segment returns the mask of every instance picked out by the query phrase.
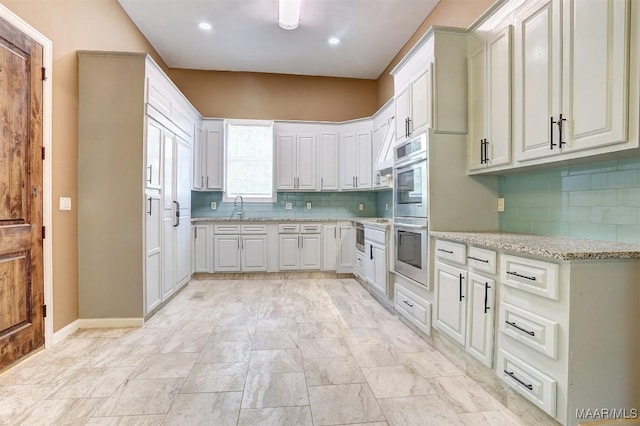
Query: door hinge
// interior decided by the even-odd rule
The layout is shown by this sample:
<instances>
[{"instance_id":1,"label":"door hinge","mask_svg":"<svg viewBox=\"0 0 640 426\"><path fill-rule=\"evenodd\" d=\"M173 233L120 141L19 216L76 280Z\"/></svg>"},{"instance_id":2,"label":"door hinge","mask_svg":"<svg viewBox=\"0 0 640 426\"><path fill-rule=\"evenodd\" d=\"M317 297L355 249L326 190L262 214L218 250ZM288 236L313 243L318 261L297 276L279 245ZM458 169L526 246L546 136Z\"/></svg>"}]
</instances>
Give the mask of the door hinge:
<instances>
[{"instance_id":1,"label":"door hinge","mask_svg":"<svg viewBox=\"0 0 640 426\"><path fill-rule=\"evenodd\" d=\"M46 156L45 153L45 149L44 145L41 149L42 155L42 160L45 160Z\"/></svg>"},{"instance_id":2,"label":"door hinge","mask_svg":"<svg viewBox=\"0 0 640 426\"><path fill-rule=\"evenodd\" d=\"M44 240L46 237L46 230L45 226L42 226L42 239Z\"/></svg>"},{"instance_id":3,"label":"door hinge","mask_svg":"<svg viewBox=\"0 0 640 426\"><path fill-rule=\"evenodd\" d=\"M43 306L42 304L43 316L43 317L47 318L47 306L45 303Z\"/></svg>"},{"instance_id":4,"label":"door hinge","mask_svg":"<svg viewBox=\"0 0 640 426\"><path fill-rule=\"evenodd\" d=\"M47 68L43 67L41 69L42 77L42 81L46 81L47 80L46 69Z\"/></svg>"}]
</instances>

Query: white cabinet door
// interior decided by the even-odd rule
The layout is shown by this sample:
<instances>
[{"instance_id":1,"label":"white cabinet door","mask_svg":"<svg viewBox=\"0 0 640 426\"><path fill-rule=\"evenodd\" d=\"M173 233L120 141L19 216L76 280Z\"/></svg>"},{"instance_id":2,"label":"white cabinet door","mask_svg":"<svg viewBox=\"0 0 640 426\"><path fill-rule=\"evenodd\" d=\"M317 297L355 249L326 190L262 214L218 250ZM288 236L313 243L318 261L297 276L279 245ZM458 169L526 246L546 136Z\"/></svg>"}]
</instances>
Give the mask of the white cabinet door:
<instances>
[{"instance_id":1,"label":"white cabinet door","mask_svg":"<svg viewBox=\"0 0 640 426\"><path fill-rule=\"evenodd\" d=\"M422 131L431 126L432 120L432 87L431 83L432 69L431 63L425 72L417 77L410 85L411 96L410 97L411 101L409 129L409 136L413 135Z\"/></svg>"},{"instance_id":2,"label":"white cabinet door","mask_svg":"<svg viewBox=\"0 0 640 426\"><path fill-rule=\"evenodd\" d=\"M283 190L292 190L296 188L296 181L297 177L296 172L296 135L293 133L282 133L277 135L277 188Z\"/></svg>"},{"instance_id":3,"label":"white cabinet door","mask_svg":"<svg viewBox=\"0 0 640 426\"><path fill-rule=\"evenodd\" d=\"M395 96L395 124L396 128L395 135L397 141L401 141L407 138L409 132L410 106L410 86Z\"/></svg>"},{"instance_id":4,"label":"white cabinet door","mask_svg":"<svg viewBox=\"0 0 640 426\"><path fill-rule=\"evenodd\" d=\"M357 171L356 169L357 153L356 134L352 132L349 133L341 134L340 139L340 189L354 189L356 186L355 179Z\"/></svg>"},{"instance_id":5,"label":"white cabinet door","mask_svg":"<svg viewBox=\"0 0 640 426\"><path fill-rule=\"evenodd\" d=\"M300 247L300 269L310 270L315 269L319 270L321 267L322 239L321 234L302 234L300 237L301 246Z\"/></svg>"},{"instance_id":6,"label":"white cabinet door","mask_svg":"<svg viewBox=\"0 0 640 426\"><path fill-rule=\"evenodd\" d=\"M223 158L224 154L224 146L222 128L222 123L207 123L207 128L205 134L205 151L206 166L204 172L204 188L211 190L219 190L223 189L224 164Z\"/></svg>"},{"instance_id":7,"label":"white cabinet door","mask_svg":"<svg viewBox=\"0 0 640 426\"><path fill-rule=\"evenodd\" d=\"M240 253L240 236L236 235L214 235L214 270L217 272L235 272L241 270Z\"/></svg>"},{"instance_id":8,"label":"white cabinet door","mask_svg":"<svg viewBox=\"0 0 640 426\"><path fill-rule=\"evenodd\" d=\"M242 267L242 271L267 271L267 267L268 263L267 258L268 251L267 246L267 235L247 235L242 237L241 246L242 260L241 258Z\"/></svg>"},{"instance_id":9,"label":"white cabinet door","mask_svg":"<svg viewBox=\"0 0 640 426\"><path fill-rule=\"evenodd\" d=\"M174 174L175 170L174 159L174 135L165 129L162 129L162 138L163 142L162 147L163 154L162 181L162 207L166 216L169 212L173 212L175 196L174 187Z\"/></svg>"},{"instance_id":10,"label":"white cabinet door","mask_svg":"<svg viewBox=\"0 0 640 426\"><path fill-rule=\"evenodd\" d=\"M204 176L206 172L206 144L204 131L198 124L195 130L194 141L192 149L193 159L192 167L193 173L192 184L193 189L197 190L204 189L205 185Z\"/></svg>"},{"instance_id":11,"label":"white cabinet door","mask_svg":"<svg viewBox=\"0 0 640 426\"><path fill-rule=\"evenodd\" d=\"M181 212L181 216L189 216L191 208L191 186L192 173L191 169L192 165L192 153L190 144L179 137L175 137L175 161L174 165L175 169L174 174L174 196L179 205Z\"/></svg>"},{"instance_id":12,"label":"white cabinet door","mask_svg":"<svg viewBox=\"0 0 640 426\"><path fill-rule=\"evenodd\" d=\"M161 207L160 196L156 194L147 195L147 212L145 222L145 250L146 254L145 265L145 314L149 312L159 305L162 299L162 289L161 285L162 281L161 232Z\"/></svg>"},{"instance_id":13,"label":"white cabinet door","mask_svg":"<svg viewBox=\"0 0 640 426\"><path fill-rule=\"evenodd\" d=\"M175 219L172 217L163 217L162 222L162 300L164 300L174 292L176 279L176 242Z\"/></svg>"},{"instance_id":14,"label":"white cabinet door","mask_svg":"<svg viewBox=\"0 0 640 426\"><path fill-rule=\"evenodd\" d=\"M468 67L469 127L469 131L467 143L467 157L469 170L477 170L485 167L484 156L484 140L486 137L486 117L487 113L486 109L487 97L486 91L487 67L486 62L487 48L484 42L480 47L468 55L467 61Z\"/></svg>"},{"instance_id":15,"label":"white cabinet door","mask_svg":"<svg viewBox=\"0 0 640 426\"><path fill-rule=\"evenodd\" d=\"M560 102L561 39L560 10L561 0L550 0L543 2L533 2L522 10L517 18L515 30L514 57L514 98L515 154L516 160L521 161L554 155L560 152L558 141L559 137L556 125L551 122L559 120Z\"/></svg>"},{"instance_id":16,"label":"white cabinet door","mask_svg":"<svg viewBox=\"0 0 640 426\"><path fill-rule=\"evenodd\" d=\"M296 170L297 182L296 189L311 191L316 189L316 164L318 160L316 156L316 134L298 134L297 137L296 152Z\"/></svg>"},{"instance_id":17,"label":"white cabinet door","mask_svg":"<svg viewBox=\"0 0 640 426\"><path fill-rule=\"evenodd\" d=\"M279 270L292 270L299 269L300 264L299 260L300 254L300 245L299 234L279 234Z\"/></svg>"},{"instance_id":18,"label":"white cabinet door","mask_svg":"<svg viewBox=\"0 0 640 426\"><path fill-rule=\"evenodd\" d=\"M351 224L340 224L338 230L338 236L339 240L338 245L338 254L337 273L347 273L352 271L354 263L355 237L355 230Z\"/></svg>"},{"instance_id":19,"label":"white cabinet door","mask_svg":"<svg viewBox=\"0 0 640 426\"><path fill-rule=\"evenodd\" d=\"M373 253L373 247L369 242L365 242L364 260L364 268L363 272L366 279L369 283L373 285L375 278L375 267Z\"/></svg>"},{"instance_id":20,"label":"white cabinet door","mask_svg":"<svg viewBox=\"0 0 640 426\"><path fill-rule=\"evenodd\" d=\"M436 324L438 329L449 336L455 341L464 346L466 334L466 271L439 262L435 262L436 300Z\"/></svg>"},{"instance_id":21,"label":"white cabinet door","mask_svg":"<svg viewBox=\"0 0 640 426\"><path fill-rule=\"evenodd\" d=\"M209 233L211 228L207 225L195 225L193 239L194 237L194 272L210 272L210 266L209 261L212 257L210 251L210 240Z\"/></svg>"},{"instance_id":22,"label":"white cabinet door","mask_svg":"<svg viewBox=\"0 0 640 426\"><path fill-rule=\"evenodd\" d=\"M339 190L338 161L338 134L335 132L321 131L319 135L319 141L318 145L319 155L319 190Z\"/></svg>"},{"instance_id":23,"label":"white cabinet door","mask_svg":"<svg viewBox=\"0 0 640 426\"><path fill-rule=\"evenodd\" d=\"M373 261L373 284L378 290L382 294L387 295L387 270L388 272L386 257L386 251L385 247L376 244L372 245Z\"/></svg>"},{"instance_id":24,"label":"white cabinet door","mask_svg":"<svg viewBox=\"0 0 640 426\"><path fill-rule=\"evenodd\" d=\"M495 302L494 304L495 284L494 280L475 273L468 273L468 315L466 348L469 353L489 368L492 368L493 355Z\"/></svg>"},{"instance_id":25,"label":"white cabinet door","mask_svg":"<svg viewBox=\"0 0 640 426\"><path fill-rule=\"evenodd\" d=\"M176 268L176 272L175 285L176 289L187 283L190 278L191 272L191 231L190 216L181 216L179 226L176 227L176 250L175 254Z\"/></svg>"},{"instance_id":26,"label":"white cabinet door","mask_svg":"<svg viewBox=\"0 0 640 426\"><path fill-rule=\"evenodd\" d=\"M149 188L160 189L161 185L161 157L163 143L162 134L162 129L160 125L151 119L147 117L146 142L146 187Z\"/></svg>"},{"instance_id":27,"label":"white cabinet door","mask_svg":"<svg viewBox=\"0 0 640 426\"><path fill-rule=\"evenodd\" d=\"M333 271L337 270L338 252L338 226L334 224L326 224L322 226L323 245L323 262L322 269L325 270Z\"/></svg>"},{"instance_id":28,"label":"white cabinet door","mask_svg":"<svg viewBox=\"0 0 640 426\"><path fill-rule=\"evenodd\" d=\"M357 133L356 148L357 171L356 174L356 189L370 189L372 186L372 156L371 135L371 131L361 131Z\"/></svg>"},{"instance_id":29,"label":"white cabinet door","mask_svg":"<svg viewBox=\"0 0 640 426\"><path fill-rule=\"evenodd\" d=\"M562 111L566 120L563 124L563 140L568 143L563 148L563 152L581 150L625 141L627 137L627 122L628 112L626 98L628 87L629 42L628 37L630 0L608 1L589 1L563 0L563 37L562 58L563 80L562 96L563 102Z\"/></svg>"}]
</instances>

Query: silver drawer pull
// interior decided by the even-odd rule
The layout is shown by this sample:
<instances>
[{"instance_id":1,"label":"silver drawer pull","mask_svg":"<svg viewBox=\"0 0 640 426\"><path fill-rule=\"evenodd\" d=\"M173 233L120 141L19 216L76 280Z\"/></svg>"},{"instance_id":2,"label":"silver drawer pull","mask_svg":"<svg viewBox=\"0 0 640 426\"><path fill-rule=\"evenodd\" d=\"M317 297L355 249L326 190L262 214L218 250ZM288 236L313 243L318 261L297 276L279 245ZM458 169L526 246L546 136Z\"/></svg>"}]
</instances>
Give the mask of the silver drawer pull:
<instances>
[{"instance_id":1,"label":"silver drawer pull","mask_svg":"<svg viewBox=\"0 0 640 426\"><path fill-rule=\"evenodd\" d=\"M505 373L511 378L516 381L520 384L526 388L531 391L533 390L533 386L532 384L528 384L523 381L517 377L515 375L513 372L510 372L506 370L504 370L504 374Z\"/></svg>"},{"instance_id":2,"label":"silver drawer pull","mask_svg":"<svg viewBox=\"0 0 640 426\"><path fill-rule=\"evenodd\" d=\"M533 277L520 274L516 272L513 272L507 271L506 274L515 276L521 278L528 279L526 280L536 281L536 277L534 275Z\"/></svg>"},{"instance_id":3,"label":"silver drawer pull","mask_svg":"<svg viewBox=\"0 0 640 426\"><path fill-rule=\"evenodd\" d=\"M413 307L414 305L410 303L406 300L403 300L403 304L404 303L410 307Z\"/></svg>"},{"instance_id":4,"label":"silver drawer pull","mask_svg":"<svg viewBox=\"0 0 640 426\"><path fill-rule=\"evenodd\" d=\"M489 263L489 260L479 258L472 256L467 256L468 258L469 259L477 261L484 263Z\"/></svg>"},{"instance_id":5,"label":"silver drawer pull","mask_svg":"<svg viewBox=\"0 0 640 426\"><path fill-rule=\"evenodd\" d=\"M527 334L531 336L535 336L535 332L527 330L519 326L514 322L511 322L507 320L505 320L505 323Z\"/></svg>"},{"instance_id":6,"label":"silver drawer pull","mask_svg":"<svg viewBox=\"0 0 640 426\"><path fill-rule=\"evenodd\" d=\"M453 254L453 251L447 250L440 248L438 248L438 251L445 252L443 253Z\"/></svg>"}]
</instances>

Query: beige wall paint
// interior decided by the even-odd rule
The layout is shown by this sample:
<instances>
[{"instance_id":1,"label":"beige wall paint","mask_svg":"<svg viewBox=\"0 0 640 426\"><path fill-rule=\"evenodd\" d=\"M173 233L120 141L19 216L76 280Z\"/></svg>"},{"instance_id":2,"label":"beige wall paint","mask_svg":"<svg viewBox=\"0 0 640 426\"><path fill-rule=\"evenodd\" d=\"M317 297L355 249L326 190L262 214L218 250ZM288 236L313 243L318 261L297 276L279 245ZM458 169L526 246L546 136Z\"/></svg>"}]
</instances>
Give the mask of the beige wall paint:
<instances>
[{"instance_id":1,"label":"beige wall paint","mask_svg":"<svg viewBox=\"0 0 640 426\"><path fill-rule=\"evenodd\" d=\"M394 91L393 78L389 73L415 44L427 31L432 26L445 26L467 28L491 6L497 0L441 0L438 4L407 42L390 63L377 80L378 86L378 93L377 108L381 107L386 102L393 97Z\"/></svg>"},{"instance_id":2,"label":"beige wall paint","mask_svg":"<svg viewBox=\"0 0 640 426\"><path fill-rule=\"evenodd\" d=\"M173 81L204 117L330 121L341 121L369 116L376 112L377 106L377 80L352 79L241 72L202 71L182 69L169 69L169 75Z\"/></svg>"},{"instance_id":3,"label":"beige wall paint","mask_svg":"<svg viewBox=\"0 0 640 426\"><path fill-rule=\"evenodd\" d=\"M53 207L53 280L54 332L78 318L77 244L77 215L75 209L77 202L78 95L78 70L77 50L102 50L150 52L157 61L162 61L115 0L1 0L5 6L51 40L53 44L53 146L52 161L53 187L52 191ZM57 206L60 195L72 197L73 211L58 211ZM165 69L165 64L160 62Z\"/></svg>"}]
</instances>

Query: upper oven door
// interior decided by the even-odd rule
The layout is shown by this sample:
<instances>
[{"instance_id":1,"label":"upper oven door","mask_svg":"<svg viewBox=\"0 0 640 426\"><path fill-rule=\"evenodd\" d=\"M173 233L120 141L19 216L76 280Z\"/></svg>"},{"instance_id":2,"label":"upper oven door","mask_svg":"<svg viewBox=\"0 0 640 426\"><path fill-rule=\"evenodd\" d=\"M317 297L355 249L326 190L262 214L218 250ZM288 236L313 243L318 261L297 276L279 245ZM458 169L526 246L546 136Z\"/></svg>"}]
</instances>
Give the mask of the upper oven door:
<instances>
[{"instance_id":1,"label":"upper oven door","mask_svg":"<svg viewBox=\"0 0 640 426\"><path fill-rule=\"evenodd\" d=\"M428 218L427 189L427 160L421 160L403 167L399 167L394 170L394 215L398 217L417 217Z\"/></svg>"}]
</instances>

